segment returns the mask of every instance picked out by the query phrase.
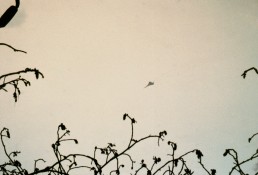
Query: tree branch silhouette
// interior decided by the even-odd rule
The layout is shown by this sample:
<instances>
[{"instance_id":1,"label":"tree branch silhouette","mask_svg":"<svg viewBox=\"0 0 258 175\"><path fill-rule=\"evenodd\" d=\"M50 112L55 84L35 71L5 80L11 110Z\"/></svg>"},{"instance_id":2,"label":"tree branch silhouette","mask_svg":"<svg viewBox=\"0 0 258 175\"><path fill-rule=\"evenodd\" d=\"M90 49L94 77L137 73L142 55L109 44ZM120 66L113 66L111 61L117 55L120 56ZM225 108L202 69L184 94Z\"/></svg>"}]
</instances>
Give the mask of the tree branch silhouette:
<instances>
[{"instance_id":1,"label":"tree branch silhouette","mask_svg":"<svg viewBox=\"0 0 258 175\"><path fill-rule=\"evenodd\" d=\"M115 143L108 143L106 147L99 147L95 146L93 156L85 155L87 154L74 153L64 154L60 151L60 147L67 142L73 142L77 145L79 143L77 139L69 138L70 132L62 122L57 128L56 136L56 141L51 145L55 158L54 162L50 163L41 158L34 161L34 169L30 172L22 166L22 163L17 158L20 151L8 152L6 144L6 140L11 138L9 130L5 127L1 130L0 135L1 144L3 148L4 155L7 159L7 162L0 164L0 171L4 175L35 175L39 174L58 175L69 175L73 174L73 170L80 169L84 169L94 175L105 175L103 174L116 175L125 174L136 175L143 173L147 175L186 175L201 174L192 170L192 160L188 161L186 157L191 154L195 154L197 158L197 162L206 175L216 175L216 169L207 169L203 162L203 153L198 149L194 149L186 152L176 157L176 153L178 149L177 143L169 141L167 143L171 151L166 155L169 157L161 157L153 155L153 159L151 163L143 159L139 162L134 160L133 156L128 151L132 151L135 146L143 143L147 140L153 139L157 139L157 145L160 146L160 141L164 141L167 134L165 130L160 132L157 134L152 134L136 139L134 127L137 121L126 113L123 116L123 120L129 120L131 127L131 133L130 133L128 145L120 151L117 150ZM36 69L31 69L27 68L24 70L11 73L0 76L0 80L3 80L3 84L0 86L0 90L6 90L5 86L9 84L15 87L15 92L19 90L17 82L21 81L25 84L29 84L28 80L21 78L20 74L31 72L35 73L37 80L40 76L44 78L43 74ZM239 160L238 152L234 149L230 148L225 150L223 156L229 156L233 158L234 165L229 172L229 175L231 175L235 172L241 175L248 175L243 168L243 165L252 161L258 157L258 151L257 151L247 158L243 160ZM16 79L6 81L6 77L13 76L13 75L20 76ZM249 144L254 138L258 133L254 133L248 140ZM44 168L40 168L36 165L39 161L45 165ZM130 172L125 172L124 167L129 166L131 170ZM77 158L85 158L89 162L82 161ZM244 78L247 72L252 69L245 70ZM124 157L129 159L120 159Z\"/></svg>"},{"instance_id":2,"label":"tree branch silhouette","mask_svg":"<svg viewBox=\"0 0 258 175\"><path fill-rule=\"evenodd\" d=\"M15 52L21 52L27 54L27 52L23 50L17 49L10 45L5 43L0 43L0 45L2 45L10 48Z\"/></svg>"},{"instance_id":3,"label":"tree branch silhouette","mask_svg":"<svg viewBox=\"0 0 258 175\"><path fill-rule=\"evenodd\" d=\"M116 145L112 143L108 143L107 147L101 148L95 147L93 157L88 155L82 154L71 154L65 155L60 152L60 147L63 143L71 141L78 145L77 139L71 138L66 138L69 136L70 132L62 122L57 129L57 139L52 145L53 152L56 158L55 162L41 169L37 167L37 162L40 161L46 164L47 162L42 158L35 160L34 165L34 169L32 172L28 172L28 170L23 168L21 163L17 160L15 160L9 155L15 155L16 157L19 152L16 151L8 154L5 143L3 138L7 138L10 139L10 134L8 129L4 127L1 133L1 142L4 149L5 155L10 162L0 165L0 172L3 172L4 175L34 175L38 174L47 173L50 175L66 175L71 174L73 170L82 168L87 169L95 175L110 174L117 174L115 175L126 174L121 170L128 164L122 164L120 158L123 157L128 157L129 161L130 167L132 171L130 174L137 175L141 171L146 171L147 175L163 174L176 175L174 174L183 175L189 175L194 173L189 167L184 159L188 154L195 153L200 163L202 168L210 175L215 175L216 171L211 169L211 173L207 170L201 160L203 155L201 151L197 149L192 150L187 152L179 157L175 158L174 154L177 149L177 144L173 142L169 141L168 144L172 149L172 154L168 154L172 159L163 162L160 157L153 156L153 162L150 166L146 164L143 158L140 162L138 168L134 168L134 164L136 163L128 152L128 151L133 149L137 145L143 142L152 138L156 138L159 145L159 140L163 141L165 136L167 135L167 131L162 131L155 135L149 135L136 140L133 136L135 134L131 134L130 139L130 144L121 151L115 149ZM131 117L127 114L123 115L123 120L129 119L131 125L134 125L136 123L135 119ZM107 173L105 169L108 165L114 165L110 162L115 162L115 167ZM79 157L84 158L90 161L89 164L82 163L76 159ZM105 162L101 161L101 157L105 158ZM176 174L175 168L179 169ZM132 131L134 131L132 126Z\"/></svg>"},{"instance_id":4,"label":"tree branch silhouette","mask_svg":"<svg viewBox=\"0 0 258 175\"><path fill-rule=\"evenodd\" d=\"M248 72L252 70L253 70L257 73L255 74L258 74L258 70L254 67L250 68L244 71L242 75L241 76L245 79Z\"/></svg>"},{"instance_id":5,"label":"tree branch silhouette","mask_svg":"<svg viewBox=\"0 0 258 175\"><path fill-rule=\"evenodd\" d=\"M2 90L6 92L8 92L6 88L8 85L13 87L14 90L13 95L15 102L17 102L18 98L21 93L19 86L19 82L22 82L25 86L29 86L31 85L30 81L29 81L21 76L23 74L29 73L32 72L35 74L36 79L40 78L38 77L44 78L44 76L38 69L34 68L35 69L27 68L25 70L17 71L18 72L13 72L6 74L0 76L0 81L2 81L2 83L0 85L0 91ZM28 53L24 51L17 49L10 45L5 43L0 43L0 45L8 47L12 49L13 49L14 52L19 52ZM16 5L18 9L19 6L19 0L16 0ZM10 80L6 80L10 77L11 77Z\"/></svg>"},{"instance_id":6,"label":"tree branch silhouette","mask_svg":"<svg viewBox=\"0 0 258 175\"><path fill-rule=\"evenodd\" d=\"M236 171L241 175L247 175L242 168L243 165L247 163L248 163L254 159L258 158L258 150L254 151L256 152L254 153L248 158L244 160L240 161L239 160L238 154L236 150L231 148L232 149L226 149L223 155L224 156L230 155L233 159L235 166L232 167L230 173L229 171L229 175L230 175L235 171ZM248 140L249 144L251 141L258 133L256 133L252 135Z\"/></svg>"},{"instance_id":7,"label":"tree branch silhouette","mask_svg":"<svg viewBox=\"0 0 258 175\"><path fill-rule=\"evenodd\" d=\"M10 73L0 76L0 81L2 81L2 84L0 84L0 90L6 91L7 93L7 89L6 88L8 85L13 87L14 91L13 93L13 97L16 103L18 99L18 98L21 93L19 86L19 82L22 82L25 86L29 86L31 85L30 81L29 81L21 76L23 74L29 73L31 72L35 74L36 79L40 78L38 77L44 78L44 76L38 69L34 68L35 69L27 68L24 70L23 70L15 72ZM11 78L11 80L5 80L9 77L13 77L11 76L16 76L15 78Z\"/></svg>"}]
</instances>

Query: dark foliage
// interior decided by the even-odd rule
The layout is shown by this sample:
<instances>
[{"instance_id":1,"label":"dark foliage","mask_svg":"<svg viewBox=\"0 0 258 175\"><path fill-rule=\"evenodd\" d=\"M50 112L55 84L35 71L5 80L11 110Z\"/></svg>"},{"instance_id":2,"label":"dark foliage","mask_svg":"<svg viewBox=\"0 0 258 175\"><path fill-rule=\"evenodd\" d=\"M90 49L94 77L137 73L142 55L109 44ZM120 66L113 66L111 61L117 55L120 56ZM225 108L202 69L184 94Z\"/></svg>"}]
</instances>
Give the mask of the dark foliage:
<instances>
[{"instance_id":1,"label":"dark foliage","mask_svg":"<svg viewBox=\"0 0 258 175\"><path fill-rule=\"evenodd\" d=\"M150 139L157 139L157 142L164 141L164 138L167 134L166 130L154 135L149 135L138 139L134 138L134 125L136 124L136 120L125 113L123 116L124 120L128 119L131 125L131 130L132 130L128 146L121 151L117 151L115 143L108 143L106 147L95 147L93 156L82 154L71 154L65 155L60 152L60 148L64 142L72 141L76 144L78 144L78 140L68 137L70 132L62 122L57 129L57 140L51 145L56 158L55 162L47 165L41 169L37 167L37 162L40 161L47 163L44 159L40 158L35 161L34 171L30 172L22 166L22 163L17 158L19 151L8 152L6 148L5 139L10 139L10 133L7 128L3 128L0 134L2 146L4 149L5 156L7 157L8 161L0 165L0 171L5 175L32 175L36 174L47 173L50 175L73 174L73 170L80 168L84 168L87 173L91 173L95 175L110 174L129 174L129 172L124 172L123 168L128 165L131 169L130 175L131 174L135 175L141 172L148 175L163 174L167 174L189 175L194 173L189 164L185 159L190 154L196 154L197 161L204 170L210 175L215 175L216 171L213 169L209 171L206 169L202 162L203 153L200 150L196 149L189 151L179 156L174 156L177 149L177 143L170 141L166 142L171 149L171 151L168 155L170 158L163 161L161 157L153 156L152 164L147 164L143 158L140 162L136 162L128 152L132 150L134 146ZM110 162L115 162L115 167L111 170L106 170L106 167L112 163ZM76 158L83 158L88 159L90 163L86 164L81 162ZM121 162L121 157L128 157L128 163Z\"/></svg>"},{"instance_id":2,"label":"dark foliage","mask_svg":"<svg viewBox=\"0 0 258 175\"><path fill-rule=\"evenodd\" d=\"M248 163L249 163L255 159L258 158L258 150L257 150L250 156L246 159L240 161L239 159L238 152L234 149L226 149L223 155L224 156L228 156L232 157L234 162L234 166L232 167L230 173L229 171L229 175L233 174L233 172L236 172L240 174L241 175L249 175L244 171L243 166ZM249 144L253 138L257 135L258 135L258 133L256 133L252 135L248 140ZM258 172L257 171L255 174L256 175L258 174Z\"/></svg>"},{"instance_id":3,"label":"dark foliage","mask_svg":"<svg viewBox=\"0 0 258 175\"><path fill-rule=\"evenodd\" d=\"M82 154L65 154L61 153L60 148L65 142L73 142L78 145L78 140L69 137L70 132L62 122L57 129L57 139L51 146L56 159L53 163L49 163L41 158L34 161L34 170L30 172L24 167L18 157L21 152L19 151L14 151L8 152L6 144L6 139L10 139L11 136L8 128L3 128L0 133L0 139L4 154L1 154L1 160L7 159L7 162L0 162L0 172L4 175L33 175L37 174L60 175L68 175L73 173L75 169L85 169L85 173L90 173L94 175L113 174L119 175L124 174L136 175L140 173L148 175L185 175L200 174L198 170L203 169L206 174L211 175L216 175L216 169L207 170L202 161L204 154L198 149L188 151L177 157L175 153L178 149L178 144L172 141L167 141L170 151L167 158L153 155L153 159L151 164L143 159L139 162L135 161L129 151L133 151L134 145L142 144L147 140L152 139L156 139L159 147L161 141L164 141L167 134L165 130L153 135L149 135L141 138L136 138L134 135L134 127L136 123L135 119L125 113L123 116L123 120L129 120L131 127L131 133L128 145L120 151L117 151L115 143L108 143L106 147L100 147L96 146L94 149L93 156ZM16 101L21 93L19 83L22 82L25 86L29 86L31 83L20 75L30 73L34 73L36 78L44 78L43 74L37 69L25 68L27 69L11 73L0 76L2 83L0 86L0 90L7 91L7 86L10 86L14 88L13 97ZM242 166L258 157L258 151L257 151L247 159L241 161L239 160L237 151L233 149L226 149L224 155L233 157L234 165L229 173L231 175L234 171L242 175L247 175L243 170ZM190 154L195 154L196 160L192 161L199 163L200 167L196 172L191 169L192 162L186 161L186 157ZM4 45L16 51L27 53L25 51L19 50L14 48L8 44L0 43L0 45ZM258 74L257 69L253 67L245 71L242 75L244 79L248 71L253 70ZM46 164L44 168L40 168L36 165L40 161ZM131 168L131 172L127 172L122 169L127 166ZM257 133L248 138L249 143L258 133ZM87 159L89 163L82 162L81 158ZM121 160L122 157L126 157L128 161L126 162ZM112 169L108 168L110 165ZM6 78L12 78L9 80ZM114 162L116 164L110 164Z\"/></svg>"},{"instance_id":4,"label":"dark foliage","mask_svg":"<svg viewBox=\"0 0 258 175\"><path fill-rule=\"evenodd\" d=\"M25 78L22 77L23 74L32 73L34 73L37 80L39 77L44 78L44 76L38 69L34 68L35 69L27 68L26 69L19 71L10 73L3 75L0 76L0 80L1 82L0 87L0 91L2 90L6 92L8 92L7 87L10 86L14 88L13 96L16 103L21 92L19 83L23 83L25 86L29 86L31 85L30 81ZM24 51L17 49L10 45L5 43L0 43L0 45L5 46L9 48L13 49L14 52L19 52L28 53Z\"/></svg>"},{"instance_id":5,"label":"dark foliage","mask_svg":"<svg viewBox=\"0 0 258 175\"><path fill-rule=\"evenodd\" d=\"M29 86L31 85L30 81L29 81L21 76L23 74L25 74L31 72L35 74L36 79L40 78L38 77L44 78L44 76L38 69L34 68L35 69L27 68L25 70L17 71L19 72L14 72L0 76L0 81L2 81L2 84L0 84L0 90L6 91L7 93L7 88L8 86L12 86L14 90L13 95L13 99L14 97L15 102L17 102L18 98L21 93L21 92L20 88L19 83L23 83L25 86ZM7 80L9 76L10 77L12 78L9 80Z\"/></svg>"}]
</instances>

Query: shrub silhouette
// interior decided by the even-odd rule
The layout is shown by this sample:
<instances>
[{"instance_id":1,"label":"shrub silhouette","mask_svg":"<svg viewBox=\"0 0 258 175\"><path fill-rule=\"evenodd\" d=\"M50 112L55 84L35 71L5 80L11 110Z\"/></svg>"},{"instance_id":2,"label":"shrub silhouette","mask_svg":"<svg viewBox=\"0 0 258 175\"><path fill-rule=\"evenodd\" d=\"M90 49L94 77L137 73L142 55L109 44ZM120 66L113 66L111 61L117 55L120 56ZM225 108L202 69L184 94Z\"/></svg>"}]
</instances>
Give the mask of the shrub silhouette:
<instances>
[{"instance_id":1,"label":"shrub silhouette","mask_svg":"<svg viewBox=\"0 0 258 175\"><path fill-rule=\"evenodd\" d=\"M137 145L152 138L157 139L158 145L163 141L168 132L162 131L155 135L150 135L137 139L134 136L134 125L136 124L136 120L127 114L123 114L123 120L129 120L131 127L131 134L128 146L121 151L116 150L116 145L113 143L108 143L106 147L95 147L93 156L82 154L71 154L65 155L59 151L64 141L65 142L71 141L78 145L77 139L71 138L68 136L70 132L62 122L57 129L57 140L51 145L56 159L54 163L46 165L45 168L41 169L37 167L37 161L47 162L41 158L35 161L34 171L30 172L22 166L22 163L17 158L19 151L8 152L5 142L5 139L10 139L10 134L9 129L3 128L1 132L1 142L4 149L5 156L7 157L8 161L0 165L0 171L5 175L31 175L44 173L60 175L63 174L72 174L73 169L83 168L87 169L86 172L90 172L95 175L108 174L125 174L122 169L124 166L129 166L132 170L131 174L137 175L140 171L147 175L164 174L178 174L190 175L194 173L194 171L190 169L190 167L185 159L190 154L196 154L197 159L196 160L205 171L210 175L215 175L216 171L213 169L209 171L206 169L202 162L203 153L197 149L192 150L185 153L180 156L176 157L175 153L177 150L177 143L170 141L166 142L171 149L171 151L169 155L170 159L162 162L162 158L153 156L153 164L147 164L143 159L137 164L128 152L134 148ZM116 166L107 172L104 169L114 161ZM120 157L127 157L129 161L125 164L120 162ZM88 164L83 164L76 158L84 158L88 160Z\"/></svg>"},{"instance_id":2,"label":"shrub silhouette","mask_svg":"<svg viewBox=\"0 0 258 175\"><path fill-rule=\"evenodd\" d=\"M57 128L57 139L51 146L56 159L53 163L50 164L41 158L34 161L34 169L31 173L25 168L23 167L22 162L17 158L21 151L8 151L6 143L6 139L10 139L11 135L8 128L3 128L0 133L0 138L5 158L7 158L7 162L0 162L0 172L4 175L33 175L38 174L59 175L66 175L73 174L73 170L78 169L85 169L86 173L90 173L94 175L110 174L110 175L114 174L118 175L123 174L131 174L136 175L140 173L148 175L191 175L197 173L191 169L191 162L186 161L186 157L190 154L195 154L196 158L195 162L199 163L200 167L209 175L216 175L216 170L214 169L208 170L202 162L203 154L199 149L190 150L179 156L176 156L176 152L178 147L176 142L171 141L167 141L167 145L169 146L171 151L168 155L169 159L161 157L154 156L151 164L147 163L143 158L140 162L136 162L128 150L132 151L135 146L139 144L144 144L144 141L151 139L157 139L157 143L159 147L160 142L164 143L165 137L167 133L165 130L153 135L149 135L137 139L134 134L134 127L136 123L135 119L125 113L123 116L123 120L129 121L131 128L131 134L129 137L129 142L127 146L120 151L117 150L115 143L108 143L106 147L95 147L93 156L82 154L66 154L61 153L60 148L64 142L73 142L77 145L79 143L77 139L68 137L70 132L62 122ZM13 97L16 102L20 93L19 82L23 82L25 86L30 85L29 81L21 77L21 74L34 73L37 79L40 77L44 78L43 74L38 70L36 69L25 68L27 69L11 73L0 76L0 80L4 80L0 86L0 90L7 91L6 87L9 85L14 88ZM247 159L240 161L239 160L237 151L233 149L226 149L223 155L232 157L235 165L231 168L230 175L235 171L241 175L247 175L242 168L242 166L258 157L258 151L257 151ZM36 165L40 160L46 164L44 168L40 168ZM250 68L241 75L245 78L247 72L253 69L257 72L257 68ZM126 166L131 168L131 172L124 172L123 169ZM88 164L84 162L83 163L77 158L83 158L88 160ZM15 51L20 51L7 44L1 44L13 49ZM125 157L129 160L127 162L121 161L121 157ZM250 142L258 133L255 133L248 141ZM17 77L7 81L6 78L15 76ZM105 167L111 165L111 170Z\"/></svg>"},{"instance_id":3,"label":"shrub silhouette","mask_svg":"<svg viewBox=\"0 0 258 175\"><path fill-rule=\"evenodd\" d=\"M224 156L231 156L233 159L235 165L232 167L230 173L229 171L229 175L233 174L233 172L236 172L240 174L241 175L247 175L249 174L245 173L242 167L247 163L251 162L252 161L256 158L258 158L258 149L249 157L248 158L241 161L239 160L238 153L235 149L226 149L223 155ZM253 134L249 139L248 137L248 142L250 143L253 138L257 135L258 135L258 133ZM257 175L258 173L258 172L254 173Z\"/></svg>"},{"instance_id":4,"label":"shrub silhouette","mask_svg":"<svg viewBox=\"0 0 258 175\"><path fill-rule=\"evenodd\" d=\"M122 168L129 165L125 165L120 162L120 157L128 157L128 162L132 171L131 174L137 174L141 171L145 171L147 175L164 174L175 174L177 168L177 174L191 175L193 172L189 167L185 159L185 157L189 154L195 153L202 168L210 175L214 175L217 171L213 169L209 171L203 166L202 159L203 155L200 150L196 149L189 151L179 157L175 157L175 153L177 149L177 143L169 141L167 145L171 147L170 160L162 162L162 158L154 156L152 165L146 164L143 158L136 169L135 167L136 161L134 161L132 156L127 152L133 149L135 145L137 145L149 139L156 138L159 146L161 140L162 142L167 134L167 131L162 131L155 135L151 135L138 139L134 138L134 125L136 124L136 120L127 114L123 114L123 120L129 120L131 125L131 134L128 146L121 151L116 150L115 144L109 142L105 148L95 146L94 156L91 156L83 154L71 154L65 155L61 153L59 149L64 142L72 141L76 144L78 144L78 140L71 138L67 138L70 132L62 122L58 127L57 132L57 140L51 145L57 161L48 165L41 169L37 167L37 161L47 162L41 158L35 160L34 171L30 172L22 166L22 163L17 158L21 151L16 151L8 152L5 142L5 139L11 139L9 129L4 127L1 131L0 134L1 143L4 151L4 154L8 161L0 164L0 171L5 175L31 175L45 173L56 175L66 174L65 175L71 174L74 169L82 168L86 168L95 175L100 175L108 173L111 174L121 174ZM37 69L26 68L25 70L10 73L0 76L0 80L2 80L2 84L0 84L0 90L3 90L7 92L7 86L12 86L14 90L13 96L16 103L21 92L19 86L19 82L23 82L25 86L31 85L29 81L21 76L22 74L31 73L31 72L35 74L36 80L40 77L44 78L43 74ZM78 157L84 158L90 160L90 164L79 164L77 160ZM16 52L28 53L22 50L16 49L10 45L5 43L0 43L0 45L6 46L12 49ZM109 172L104 172L106 167L112 163L110 162L115 162L116 166ZM105 160L103 163L99 157L103 157ZM10 80L6 79L10 78Z\"/></svg>"},{"instance_id":5,"label":"shrub silhouette","mask_svg":"<svg viewBox=\"0 0 258 175\"><path fill-rule=\"evenodd\" d=\"M35 160L34 169L31 173L25 168L23 168L22 163L17 158L21 151L16 151L8 152L5 139L10 139L11 136L8 128L3 128L0 133L1 141L5 156L8 160L7 162L0 164L0 171L5 175L31 175L45 173L51 175L73 174L73 170L78 169L87 169L86 172L96 175L107 174L125 174L122 169L126 166L130 167L132 171L129 173L134 175L139 174L139 172L149 175L156 175L165 174L172 175L176 174L181 175L191 175L195 173L190 167L192 162L188 162L184 159L190 154L196 154L196 160L208 175L216 175L216 170L214 169L208 170L204 165L202 161L203 154L200 150L196 149L186 152L176 158L175 153L177 150L177 144L171 141L167 141L168 146L171 148L170 156L170 160L161 161L164 158L153 156L152 164L148 164L142 159L138 164L128 152L128 151L133 149L136 145L142 143L146 140L153 138L156 138L159 146L160 141L164 141L164 137L167 135L167 131L162 131L155 135L149 135L136 140L134 137L134 126L136 123L135 119L130 117L127 113L123 115L123 120L129 120L131 125L131 134L128 146L121 151L116 150L116 145L113 143L108 143L106 147L95 147L93 156L82 154L69 154L65 155L60 152L60 148L64 142L69 142L71 141L78 145L78 140L73 138L69 138L70 132L62 122L57 129L57 140L51 145L56 158L55 162L47 165L41 169L37 167L37 162L40 161L47 163L44 159L40 158ZM258 157L258 153L257 151L247 159L240 161L239 160L237 151L233 149L226 149L223 155L232 157L235 165L231 168L230 175L235 171L241 175L247 175L242 168L242 166ZM115 162L115 167L107 173L105 169L111 162ZM120 162L120 157L127 157L129 161L125 164ZM77 158L83 158L87 159L89 163L87 164L77 161ZM249 143L258 133L257 133L248 139ZM102 158L106 159L103 163Z\"/></svg>"},{"instance_id":6,"label":"shrub silhouette","mask_svg":"<svg viewBox=\"0 0 258 175\"><path fill-rule=\"evenodd\" d=\"M23 74L30 73L34 73L37 80L39 77L44 78L44 76L38 69L34 68L35 69L27 68L26 69L15 72L10 73L6 74L0 76L0 81L2 81L0 85L0 91L2 90L7 92L7 87L9 86L13 87L14 90L13 95L15 102L17 102L18 98L21 93L20 86L19 88L19 83L22 82L25 86L29 86L32 84L28 80L22 77ZM10 48L15 52L19 52L28 53L25 51L17 49L10 45L5 43L0 43L0 45L5 46Z\"/></svg>"}]
</instances>

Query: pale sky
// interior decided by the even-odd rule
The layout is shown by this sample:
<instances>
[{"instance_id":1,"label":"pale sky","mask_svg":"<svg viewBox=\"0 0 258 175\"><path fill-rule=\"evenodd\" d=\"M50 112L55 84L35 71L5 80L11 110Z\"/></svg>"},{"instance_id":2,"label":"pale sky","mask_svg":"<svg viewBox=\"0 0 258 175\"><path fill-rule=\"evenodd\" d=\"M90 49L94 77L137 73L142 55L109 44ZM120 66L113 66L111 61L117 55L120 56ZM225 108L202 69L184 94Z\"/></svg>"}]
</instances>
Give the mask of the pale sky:
<instances>
[{"instance_id":1,"label":"pale sky","mask_svg":"<svg viewBox=\"0 0 258 175\"><path fill-rule=\"evenodd\" d=\"M13 139L9 143L9 148L22 151L21 158L27 162L28 169L33 167L35 159L40 158L51 160L47 155L53 156L51 145L55 140L57 127L62 121L71 131L71 136L78 139L80 145L68 145L70 153L77 152L93 155L94 146L104 146L109 142L115 142L119 149L128 144L130 133L129 123L122 121L122 114L127 113L138 121L135 130L136 137L157 133L165 129L168 133L167 139L177 143L181 153L197 148L203 152L204 156L203 160L208 169L217 169L217 174L229 174L231 158L222 156L226 148L234 148L240 151L241 158L246 158L256 150L257 141L252 144L247 143L247 139L258 130L258 76L253 72L249 72L245 81L241 76L244 70L258 65L258 0L93 0L51 0L28 0L22 1L18 12L8 26L0 29L0 42L5 42L19 49L26 50L28 54L14 52L6 47L0 47L1 56L0 75L27 68L37 68L45 75L45 79L36 80L33 76L28 76L33 86L26 88L21 86L22 93L17 103L13 100L11 86L8 93L0 92L0 128L9 127ZM154 149L167 153L167 151L156 146L156 140L151 145L139 147L142 158ZM4 12L14 1L0 0L0 15ZM154 86L144 88L150 80L155 82Z\"/></svg>"}]
</instances>

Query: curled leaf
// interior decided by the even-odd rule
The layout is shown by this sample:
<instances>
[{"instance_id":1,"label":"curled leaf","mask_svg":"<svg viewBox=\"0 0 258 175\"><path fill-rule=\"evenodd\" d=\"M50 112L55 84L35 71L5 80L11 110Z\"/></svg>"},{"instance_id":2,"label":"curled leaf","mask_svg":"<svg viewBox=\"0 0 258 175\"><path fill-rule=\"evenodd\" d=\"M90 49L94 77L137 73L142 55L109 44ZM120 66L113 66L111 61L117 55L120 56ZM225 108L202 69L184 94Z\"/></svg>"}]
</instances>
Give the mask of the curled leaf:
<instances>
[{"instance_id":1,"label":"curled leaf","mask_svg":"<svg viewBox=\"0 0 258 175\"><path fill-rule=\"evenodd\" d=\"M65 130L66 129L65 124L64 126L62 122L59 126L62 130Z\"/></svg>"},{"instance_id":2,"label":"curled leaf","mask_svg":"<svg viewBox=\"0 0 258 175\"><path fill-rule=\"evenodd\" d=\"M224 157L228 155L226 154L229 154L229 149L226 149L223 155Z\"/></svg>"},{"instance_id":3,"label":"curled leaf","mask_svg":"<svg viewBox=\"0 0 258 175\"><path fill-rule=\"evenodd\" d=\"M105 154L105 149L99 149L101 150L101 154Z\"/></svg>"},{"instance_id":4,"label":"curled leaf","mask_svg":"<svg viewBox=\"0 0 258 175\"><path fill-rule=\"evenodd\" d=\"M248 142L250 143L251 142L251 138L248 138Z\"/></svg>"},{"instance_id":5,"label":"curled leaf","mask_svg":"<svg viewBox=\"0 0 258 175\"><path fill-rule=\"evenodd\" d=\"M159 136L160 138L165 136L166 134L167 136L167 132L164 130L165 131L161 131L159 134ZM171 143L171 142L170 141L170 143Z\"/></svg>"},{"instance_id":6,"label":"curled leaf","mask_svg":"<svg viewBox=\"0 0 258 175\"><path fill-rule=\"evenodd\" d=\"M189 169L187 168L183 170L186 172L184 173L189 174L193 174L193 172Z\"/></svg>"},{"instance_id":7,"label":"curled leaf","mask_svg":"<svg viewBox=\"0 0 258 175\"><path fill-rule=\"evenodd\" d=\"M175 151L177 148L177 144L175 143L174 142L173 150Z\"/></svg>"},{"instance_id":8,"label":"curled leaf","mask_svg":"<svg viewBox=\"0 0 258 175\"><path fill-rule=\"evenodd\" d=\"M17 93L15 92L14 91L13 96L15 100L16 103L17 101Z\"/></svg>"},{"instance_id":9,"label":"curled leaf","mask_svg":"<svg viewBox=\"0 0 258 175\"><path fill-rule=\"evenodd\" d=\"M216 174L216 170L215 169L211 169L211 174L214 175Z\"/></svg>"},{"instance_id":10,"label":"curled leaf","mask_svg":"<svg viewBox=\"0 0 258 175\"><path fill-rule=\"evenodd\" d=\"M123 120L125 120L128 115L126 112L123 116Z\"/></svg>"},{"instance_id":11,"label":"curled leaf","mask_svg":"<svg viewBox=\"0 0 258 175\"><path fill-rule=\"evenodd\" d=\"M161 158L160 157L156 158L158 157L153 157L154 163L156 164L161 161Z\"/></svg>"},{"instance_id":12,"label":"curled leaf","mask_svg":"<svg viewBox=\"0 0 258 175\"><path fill-rule=\"evenodd\" d=\"M175 159L174 162L174 164L177 168L178 163L178 159Z\"/></svg>"},{"instance_id":13,"label":"curled leaf","mask_svg":"<svg viewBox=\"0 0 258 175\"><path fill-rule=\"evenodd\" d=\"M35 76L37 80L39 77L39 71L37 70L35 70Z\"/></svg>"},{"instance_id":14,"label":"curled leaf","mask_svg":"<svg viewBox=\"0 0 258 175\"><path fill-rule=\"evenodd\" d=\"M13 165L17 167L21 167L21 163L17 160L16 159L13 163Z\"/></svg>"},{"instance_id":15,"label":"curled leaf","mask_svg":"<svg viewBox=\"0 0 258 175\"><path fill-rule=\"evenodd\" d=\"M203 155L201 151L200 150L196 150L196 154L198 159L202 159L201 158Z\"/></svg>"},{"instance_id":16,"label":"curled leaf","mask_svg":"<svg viewBox=\"0 0 258 175\"><path fill-rule=\"evenodd\" d=\"M108 146L113 147L117 146L116 145L112 143L108 143Z\"/></svg>"},{"instance_id":17,"label":"curled leaf","mask_svg":"<svg viewBox=\"0 0 258 175\"><path fill-rule=\"evenodd\" d=\"M8 138L10 138L10 134L8 128L6 132Z\"/></svg>"}]
</instances>

